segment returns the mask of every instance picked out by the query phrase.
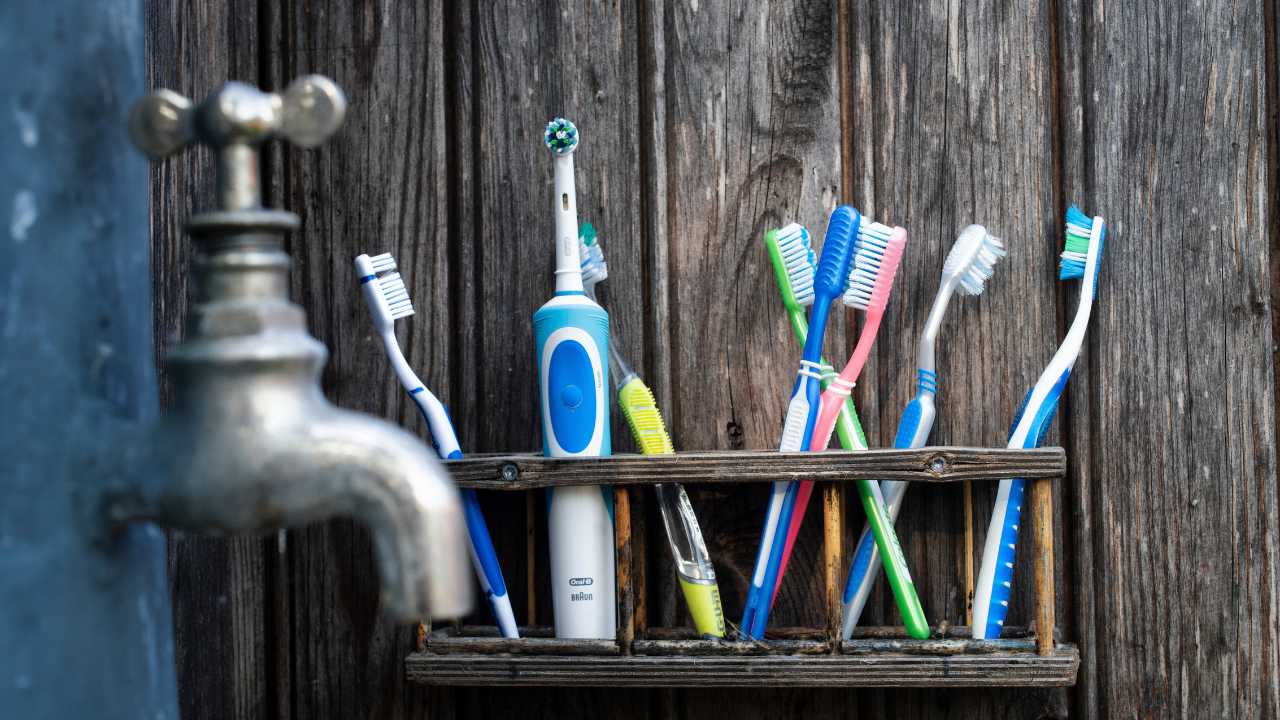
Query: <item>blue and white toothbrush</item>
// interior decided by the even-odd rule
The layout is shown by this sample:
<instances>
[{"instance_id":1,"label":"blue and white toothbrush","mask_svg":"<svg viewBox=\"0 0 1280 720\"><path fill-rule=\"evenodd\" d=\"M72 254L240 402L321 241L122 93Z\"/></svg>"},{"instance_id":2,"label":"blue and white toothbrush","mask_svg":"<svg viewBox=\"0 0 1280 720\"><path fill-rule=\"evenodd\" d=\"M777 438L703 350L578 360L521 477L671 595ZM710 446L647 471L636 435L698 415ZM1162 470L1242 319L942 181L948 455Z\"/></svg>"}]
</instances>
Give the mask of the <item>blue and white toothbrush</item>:
<instances>
[{"instance_id":1,"label":"blue and white toothbrush","mask_svg":"<svg viewBox=\"0 0 1280 720\"><path fill-rule=\"evenodd\" d=\"M1060 263L1060 280L1082 279L1079 304L1075 316L1063 342L1025 399L1016 416L1007 448L1034 448L1040 444L1052 421L1059 399L1082 347L1095 297L1105 234L1105 223L1101 217L1089 218L1073 205L1066 213L1066 240ZM982 562L975 590L972 631L974 639L994 639L1000 636L1008 609L1025 480L1018 478L1001 480L983 551Z\"/></svg>"},{"instance_id":2,"label":"blue and white toothbrush","mask_svg":"<svg viewBox=\"0 0 1280 720\"><path fill-rule=\"evenodd\" d=\"M554 457L610 456L610 393L606 386L609 370L609 315L584 293L580 262L573 155L579 141L578 131L570 121L557 117L547 125L543 139L553 158L555 195L555 296L534 314L541 420L545 454ZM548 490L548 522L553 606L557 638L616 638L615 563L612 489L608 487L571 487Z\"/></svg>"},{"instance_id":3,"label":"blue and white toothbrush","mask_svg":"<svg viewBox=\"0 0 1280 720\"><path fill-rule=\"evenodd\" d=\"M977 295L983 292L985 281L991 277L995 265L1006 253L999 239L992 236L981 225L970 225L962 231L944 261L940 286L931 309L920 341L917 358L918 393L906 408L900 421L894 443L894 448L920 448L926 444L934 422L936 410L934 400L938 386L935 357L936 339L949 302L955 292L965 295ZM850 639L881 568L879 552L870 527L865 525L857 544L845 589L842 634L844 639ZM882 481L880 485L890 523L896 520L909 483L897 481Z\"/></svg>"},{"instance_id":4,"label":"blue and white toothbrush","mask_svg":"<svg viewBox=\"0 0 1280 720\"><path fill-rule=\"evenodd\" d=\"M396 271L396 262L391 254L386 253L372 257L363 253L355 259L356 272L375 327L381 338L389 360L400 383L414 401L426 421L437 453L443 459L459 459L462 454L453 426L443 405L425 386L407 363L394 332L394 320L415 314L410 297L402 277ZM519 638L514 614L489 532L474 489L462 489L469 542L469 549L478 579L488 599L502 636L508 638Z\"/></svg>"},{"instance_id":5,"label":"blue and white toothbrush","mask_svg":"<svg viewBox=\"0 0 1280 720\"><path fill-rule=\"evenodd\" d=\"M821 393L821 349L831 305L845 293L862 216L851 206L839 206L831 213L814 282L814 295L808 331L796 380L789 403L779 448L780 452L799 452L809 449ZM755 565L739 631L746 638L761 639L764 635L792 513L800 485L792 481L778 481L773 484Z\"/></svg>"}]
</instances>

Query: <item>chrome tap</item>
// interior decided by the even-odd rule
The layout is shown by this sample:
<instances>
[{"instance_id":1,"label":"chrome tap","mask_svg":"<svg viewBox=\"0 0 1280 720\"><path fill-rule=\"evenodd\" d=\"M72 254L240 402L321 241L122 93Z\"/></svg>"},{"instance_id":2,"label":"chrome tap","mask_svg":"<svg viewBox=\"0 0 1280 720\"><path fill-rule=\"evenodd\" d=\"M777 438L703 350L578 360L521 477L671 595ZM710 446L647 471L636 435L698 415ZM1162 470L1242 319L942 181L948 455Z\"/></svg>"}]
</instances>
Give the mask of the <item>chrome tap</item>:
<instances>
[{"instance_id":1,"label":"chrome tap","mask_svg":"<svg viewBox=\"0 0 1280 720\"><path fill-rule=\"evenodd\" d=\"M334 82L315 75L299 78L281 94L265 93L241 83L227 83L197 106L172 91L158 90L135 105L129 122L133 143L156 160L199 141L216 153L218 209L192 217L186 228L196 245L192 260L194 294L186 322L186 338L166 356L174 383L175 405L141 441L101 507L109 531L137 519L200 533L223 534L256 532L303 525L339 515L351 515L368 527L373 536L385 608L402 620L462 616L471 605L471 581L465 556L465 526L459 494L429 448L412 435L382 420L333 407L324 397L317 382L328 352L306 331L304 313L287 295L290 260L283 250L283 235L300 224L296 214L262 208L257 145L275 136L305 147L319 145L341 125L347 101Z\"/></svg>"}]
</instances>

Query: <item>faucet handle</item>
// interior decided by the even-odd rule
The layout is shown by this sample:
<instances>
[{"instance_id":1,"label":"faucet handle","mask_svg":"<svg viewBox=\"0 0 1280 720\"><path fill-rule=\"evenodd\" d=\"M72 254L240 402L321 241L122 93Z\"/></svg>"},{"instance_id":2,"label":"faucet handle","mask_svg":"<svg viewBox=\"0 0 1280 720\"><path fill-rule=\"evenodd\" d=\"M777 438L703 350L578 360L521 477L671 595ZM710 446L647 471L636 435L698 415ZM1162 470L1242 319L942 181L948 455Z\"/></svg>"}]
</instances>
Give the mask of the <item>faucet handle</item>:
<instances>
[{"instance_id":1,"label":"faucet handle","mask_svg":"<svg viewBox=\"0 0 1280 720\"><path fill-rule=\"evenodd\" d=\"M129 120L130 136L135 145L152 159L161 159L179 151L189 144L198 142L214 148L219 157L219 194L221 209L234 210L258 207L260 200L256 146L273 137L280 137L302 147L314 147L329 138L342 123L346 110L346 97L333 81L321 75L306 75L296 79L280 94L264 92L250 85L238 82L226 82L196 107L190 99L170 90L157 90L135 104Z\"/></svg>"}]
</instances>

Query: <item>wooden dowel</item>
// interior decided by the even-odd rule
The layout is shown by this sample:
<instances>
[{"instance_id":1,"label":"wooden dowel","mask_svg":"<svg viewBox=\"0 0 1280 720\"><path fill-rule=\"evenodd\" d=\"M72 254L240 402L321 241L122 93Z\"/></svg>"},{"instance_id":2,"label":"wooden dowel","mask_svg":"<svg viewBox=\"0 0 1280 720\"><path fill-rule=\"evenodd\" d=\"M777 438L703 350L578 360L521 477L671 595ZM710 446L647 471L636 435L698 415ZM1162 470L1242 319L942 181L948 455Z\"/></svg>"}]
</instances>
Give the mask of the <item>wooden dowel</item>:
<instances>
[{"instance_id":1,"label":"wooden dowel","mask_svg":"<svg viewBox=\"0 0 1280 720\"><path fill-rule=\"evenodd\" d=\"M536 541L537 537L536 510L538 504L536 496L541 493L526 493L526 625L533 626L537 624L536 561Z\"/></svg>"},{"instance_id":2,"label":"wooden dowel","mask_svg":"<svg viewBox=\"0 0 1280 720\"><path fill-rule=\"evenodd\" d=\"M963 537L964 556L963 560L965 599L965 625L972 626L973 603L975 582L974 575L974 526L972 488L972 483L967 481L963 485L963 522L964 526Z\"/></svg>"},{"instance_id":3,"label":"wooden dowel","mask_svg":"<svg viewBox=\"0 0 1280 720\"><path fill-rule=\"evenodd\" d=\"M842 596L840 580L840 572L843 565L842 528L843 508L841 486L835 483L825 483L822 487L823 492L824 556L824 579L826 594L827 637L834 644L840 640L842 625Z\"/></svg>"},{"instance_id":4,"label":"wooden dowel","mask_svg":"<svg viewBox=\"0 0 1280 720\"><path fill-rule=\"evenodd\" d=\"M652 492L639 488L631 497L633 507L632 548L632 595L634 604L633 623L633 635L642 635L647 629L648 612L647 607L647 541L648 533L646 503L652 499Z\"/></svg>"},{"instance_id":5,"label":"wooden dowel","mask_svg":"<svg viewBox=\"0 0 1280 720\"><path fill-rule=\"evenodd\" d=\"M1032 480L1031 512L1033 523L1033 549L1035 568L1035 605L1037 653L1043 656L1052 655L1054 648L1055 620L1055 596L1054 587L1053 554L1052 489L1050 482L1045 480Z\"/></svg>"},{"instance_id":6,"label":"wooden dowel","mask_svg":"<svg viewBox=\"0 0 1280 720\"><path fill-rule=\"evenodd\" d=\"M634 636L634 615L635 601L632 580L632 535L629 491L625 488L613 488L615 529L617 605L618 612L617 623L617 638L623 652L629 654Z\"/></svg>"}]
</instances>

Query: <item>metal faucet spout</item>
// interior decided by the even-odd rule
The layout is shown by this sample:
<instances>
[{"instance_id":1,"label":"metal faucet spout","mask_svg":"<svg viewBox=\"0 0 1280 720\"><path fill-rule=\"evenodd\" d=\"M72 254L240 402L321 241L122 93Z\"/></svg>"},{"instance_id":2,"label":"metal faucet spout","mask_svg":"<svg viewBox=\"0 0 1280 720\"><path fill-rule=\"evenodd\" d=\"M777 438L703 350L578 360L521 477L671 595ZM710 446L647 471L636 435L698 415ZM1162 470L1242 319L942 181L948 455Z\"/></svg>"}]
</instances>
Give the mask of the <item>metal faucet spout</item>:
<instances>
[{"instance_id":1,"label":"metal faucet spout","mask_svg":"<svg viewBox=\"0 0 1280 720\"><path fill-rule=\"evenodd\" d=\"M277 528L295 528L337 516L351 516L366 527L373 537L383 606L390 615L403 620L464 616L471 607L471 582L464 552L465 532L460 496L434 455L413 435L372 417L335 408L317 396L300 414L305 423L223 425L223 430L193 434L193 418L180 413L163 419L154 433L151 449L136 459L162 478L158 485L113 494L112 524L148 519L179 530L219 535L264 532Z\"/></svg>"},{"instance_id":2,"label":"metal faucet spout","mask_svg":"<svg viewBox=\"0 0 1280 720\"><path fill-rule=\"evenodd\" d=\"M127 462L124 484L107 492L101 511L108 531L134 520L150 520L167 527L212 534L250 533L305 525L342 514L363 522L373 536L385 610L404 620L460 617L470 610L472 588L466 556L466 531L461 499L443 467L421 440L387 422L331 406L320 391L319 376L328 353L307 331L303 310L288 299L290 259L283 249L283 235L299 226L297 215L259 207L256 143L280 136L305 146L317 144L338 128L346 105L339 89L328 79L308 75L293 83L282 95L266 94L245 85L227 84L199 106L167 90L154 93L136 106L130 125L136 144L154 156L165 156L196 140L211 145L219 155L219 209L193 217L186 227L195 244L192 263L194 289L183 341L169 352L166 364L174 383L174 404Z\"/></svg>"}]
</instances>

